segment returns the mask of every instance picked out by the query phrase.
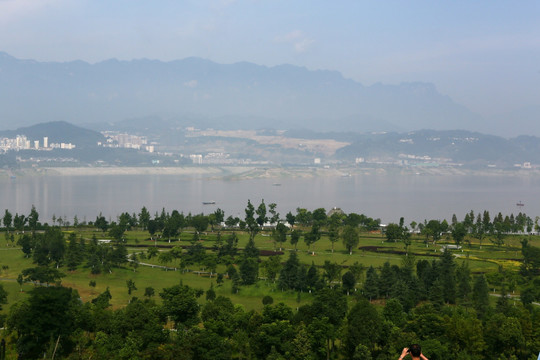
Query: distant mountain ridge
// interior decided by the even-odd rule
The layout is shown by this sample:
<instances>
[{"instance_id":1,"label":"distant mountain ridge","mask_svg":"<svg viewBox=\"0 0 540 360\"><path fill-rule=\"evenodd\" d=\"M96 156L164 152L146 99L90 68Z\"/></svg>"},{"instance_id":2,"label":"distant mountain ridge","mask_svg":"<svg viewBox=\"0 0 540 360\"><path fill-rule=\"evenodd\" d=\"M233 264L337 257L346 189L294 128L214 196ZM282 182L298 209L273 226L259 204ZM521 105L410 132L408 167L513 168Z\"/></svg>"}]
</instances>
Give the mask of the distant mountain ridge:
<instances>
[{"instance_id":1,"label":"distant mountain ridge","mask_svg":"<svg viewBox=\"0 0 540 360\"><path fill-rule=\"evenodd\" d=\"M24 135L31 140L39 140L41 145L43 145L42 141L44 137L48 137L49 144L54 143L70 143L74 144L78 147L96 147L98 142L104 142L105 138L101 133L87 129L62 121L53 121L55 122L42 123L26 127L22 127L15 130L10 130L0 131L0 137L14 138L18 135Z\"/></svg>"},{"instance_id":2,"label":"distant mountain ridge","mask_svg":"<svg viewBox=\"0 0 540 360\"><path fill-rule=\"evenodd\" d=\"M78 61L59 63L17 59L0 51L0 127L6 128L14 123L26 125L60 119L74 123L117 122L125 119L152 116L175 120L186 126L198 126L202 122L206 127L225 128L243 128L308 129L316 131L405 131L422 128L479 130L482 126L481 118L437 91L431 83L406 83L398 85L376 84L369 87L343 77L339 72L322 70L312 71L302 67L287 65L268 67L245 62L230 64L218 64L198 57L168 62L144 59L128 61L108 60L94 64Z\"/></svg>"},{"instance_id":3,"label":"distant mountain ridge","mask_svg":"<svg viewBox=\"0 0 540 360\"><path fill-rule=\"evenodd\" d=\"M428 156L432 158L446 158L459 163L482 166L489 164L505 167L528 162L538 165L538 158L540 158L540 138L533 136L520 136L508 139L502 137L460 130L443 131L427 130L404 133L361 134L351 144L338 150L336 154L337 158L351 160L358 157L382 157L387 156L396 158L401 155L401 159L407 159L407 155L420 156Z\"/></svg>"}]
</instances>

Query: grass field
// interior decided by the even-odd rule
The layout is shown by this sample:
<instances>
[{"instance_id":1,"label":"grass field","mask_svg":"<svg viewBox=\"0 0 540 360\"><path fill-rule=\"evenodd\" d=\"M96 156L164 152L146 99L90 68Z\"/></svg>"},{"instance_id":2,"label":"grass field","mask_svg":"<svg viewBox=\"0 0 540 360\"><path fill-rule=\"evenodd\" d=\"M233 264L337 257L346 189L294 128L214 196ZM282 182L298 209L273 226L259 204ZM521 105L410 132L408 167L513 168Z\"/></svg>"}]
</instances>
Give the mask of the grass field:
<instances>
[{"instance_id":1,"label":"grass field","mask_svg":"<svg viewBox=\"0 0 540 360\"><path fill-rule=\"evenodd\" d=\"M181 282L192 287L206 291L213 283L216 294L230 297L232 301L248 310L262 308L262 298L266 295L272 296L275 302L283 302L294 308L312 300L308 293L283 292L274 284L262 280L251 286L242 286L237 294L232 294L230 281L226 280L221 286L217 286L215 273L212 278L207 274L195 274L201 267L197 265L188 267L189 272L171 271L139 265L135 271L132 267L116 268L110 273L92 275L87 268L80 266L76 271L70 272L63 268L59 269L67 275L62 281L63 285L77 289L83 301L89 301L108 288L113 296L111 302L114 307L125 306L132 296L142 297L146 287L154 287L158 302L161 289ZM403 243L388 243L381 234L363 233L361 237L359 247L350 256L341 242L335 242L333 253L331 241L324 236L309 249L304 242L298 242L297 251L301 263L320 266L326 261L334 262L342 266L346 267L358 262L365 266L381 267L386 261L399 265L405 257ZM507 236L505 246L497 247L486 238L481 248L476 241L454 252L458 265L465 260L473 273L496 272L501 265L504 269L517 270L521 258L520 241L523 237L527 237L532 245L540 247L540 236L520 236ZM12 304L24 298L26 293L34 285L24 284L21 290L16 280L22 270L33 266L31 259L26 258L20 249L2 240L0 244L0 263L3 267L0 273L0 282L9 293L8 303L4 308L3 313L7 312ZM144 252L148 247L155 244L163 246L190 246L194 233L187 231L182 233L179 241L169 242L163 239L155 242L149 240L148 232L138 231L128 231L126 237L130 252ZM423 259L434 260L441 254L441 245L452 242L442 239L439 244L426 246L421 238L414 237L408 253L413 254L417 260ZM75 231L77 235L89 240L94 236L100 239L108 239L107 235L90 228L70 229L65 233ZM256 236L256 246L261 250L275 250L275 245L270 236L263 233ZM209 249L216 245L217 232L209 232L201 236L201 244ZM283 243L281 262L286 261L290 252L295 250L290 243ZM238 248L243 248L248 240L248 234L238 231ZM126 283L129 279L133 280L138 289L128 296ZM161 265L156 258L140 260L149 264ZM172 267L179 267L178 260L164 265ZM225 273L225 265L219 265L217 271ZM222 231L222 238L229 236L228 232ZM95 281L96 287L89 286L90 281ZM261 260L265 261L267 257L261 256ZM166 251L166 247L159 250Z\"/></svg>"}]
</instances>

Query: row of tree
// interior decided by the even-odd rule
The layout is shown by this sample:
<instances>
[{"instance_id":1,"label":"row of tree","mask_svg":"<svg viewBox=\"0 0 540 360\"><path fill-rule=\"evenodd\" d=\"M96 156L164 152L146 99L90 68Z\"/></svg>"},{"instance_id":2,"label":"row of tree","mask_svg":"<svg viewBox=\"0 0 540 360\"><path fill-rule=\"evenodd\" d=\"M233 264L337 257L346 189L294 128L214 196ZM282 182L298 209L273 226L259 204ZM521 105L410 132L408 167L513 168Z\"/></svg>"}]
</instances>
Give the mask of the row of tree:
<instances>
[{"instance_id":1,"label":"row of tree","mask_svg":"<svg viewBox=\"0 0 540 360\"><path fill-rule=\"evenodd\" d=\"M411 232L419 233L423 237L426 244L429 242L435 243L445 237L448 239L452 238L459 247L465 242L471 243L471 239L476 239L481 247L484 239L488 237L492 242L498 246L502 246L506 237L510 234L530 234L533 230L538 233L540 232L539 217L534 220L525 214L519 213L516 217L512 214L504 216L500 212L491 220L490 214L487 210L482 213L477 213L476 218L473 210L465 215L464 220L460 222L454 213L450 224L445 220L426 220L422 223L410 222L410 228L404 225L404 218L400 218L399 224L393 223L388 224L385 230L386 238L390 241L402 241L407 249L411 242Z\"/></svg>"},{"instance_id":2,"label":"row of tree","mask_svg":"<svg viewBox=\"0 0 540 360\"><path fill-rule=\"evenodd\" d=\"M219 209L209 214L185 215L177 210L170 212L163 210L152 217L149 211L144 206L138 215L125 212L119 215L116 221L109 221L101 214L97 216L95 221L84 225L94 226L119 241L125 236L125 232L134 229L147 230L152 240L165 239L169 241L178 239L185 228L194 229L194 239L198 239L200 235L210 227L212 231L217 227L219 231L223 227L247 231L253 237L262 230L271 230L275 245L285 243L289 237L294 247L302 236L309 247L325 234L331 242L333 251L335 242L342 240L349 253L357 244L358 230L371 231L380 230L380 220L354 213L346 214L337 208L327 212L323 207L311 211L298 207L295 214L288 212L283 219L276 210L276 203L267 206L263 199L257 208L248 200L244 218L230 216L226 218L223 210ZM426 244L430 241L435 243L443 238L452 238L458 246L475 238L481 246L484 239L488 238L500 247L508 234L540 232L539 216L534 220L525 214L503 216L500 212L492 220L488 210L475 214L471 209L460 222L454 214L450 224L445 220L430 219L419 223L412 221L409 227L405 226L403 217L398 223L390 223L384 229L388 241L402 241L407 249L411 243L411 233L417 233L423 237ZM22 233L27 229L33 232L44 229L47 225L39 223L39 215L33 206L28 216L15 214L5 210L2 220L5 230L6 238L15 241L12 230ZM78 222L75 216L74 225L81 226ZM59 220L55 218L53 224Z\"/></svg>"}]
</instances>

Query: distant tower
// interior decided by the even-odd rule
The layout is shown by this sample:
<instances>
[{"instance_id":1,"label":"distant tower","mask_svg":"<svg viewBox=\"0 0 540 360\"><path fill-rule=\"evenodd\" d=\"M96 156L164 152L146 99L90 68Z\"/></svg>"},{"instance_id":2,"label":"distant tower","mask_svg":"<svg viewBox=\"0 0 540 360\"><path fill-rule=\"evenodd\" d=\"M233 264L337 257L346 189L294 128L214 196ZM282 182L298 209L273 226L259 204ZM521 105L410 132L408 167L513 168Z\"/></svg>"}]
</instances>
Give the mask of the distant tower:
<instances>
[{"instance_id":1,"label":"distant tower","mask_svg":"<svg viewBox=\"0 0 540 360\"><path fill-rule=\"evenodd\" d=\"M43 140L43 146L44 148L48 148L48 137L44 137Z\"/></svg>"},{"instance_id":2,"label":"distant tower","mask_svg":"<svg viewBox=\"0 0 540 360\"><path fill-rule=\"evenodd\" d=\"M34 143L34 147L37 151L39 148L39 140L35 140Z\"/></svg>"}]
</instances>

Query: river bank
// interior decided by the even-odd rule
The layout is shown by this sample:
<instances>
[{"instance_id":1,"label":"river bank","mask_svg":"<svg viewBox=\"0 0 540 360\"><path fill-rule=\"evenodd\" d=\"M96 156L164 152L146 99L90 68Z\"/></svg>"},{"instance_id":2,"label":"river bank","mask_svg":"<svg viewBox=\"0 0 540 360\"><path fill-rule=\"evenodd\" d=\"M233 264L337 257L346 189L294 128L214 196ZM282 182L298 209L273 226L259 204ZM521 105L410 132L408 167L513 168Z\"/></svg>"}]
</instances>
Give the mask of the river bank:
<instances>
[{"instance_id":1,"label":"river bank","mask_svg":"<svg viewBox=\"0 0 540 360\"><path fill-rule=\"evenodd\" d=\"M288 167L272 166L265 167L255 166L202 166L167 167L65 167L31 168L14 170L0 169L0 178L9 178L43 176L74 176L161 175L196 176L213 179L225 179L229 180L242 179L271 178L303 178L326 177L351 177L357 175L428 176L506 176L535 177L540 176L540 170L528 169L505 170L499 169L491 169L475 170L456 167L388 167L318 166Z\"/></svg>"}]
</instances>

